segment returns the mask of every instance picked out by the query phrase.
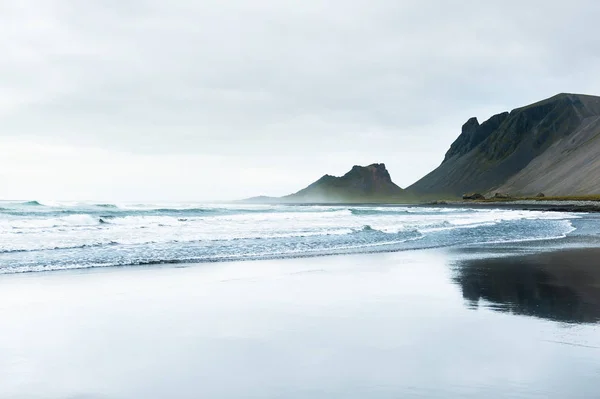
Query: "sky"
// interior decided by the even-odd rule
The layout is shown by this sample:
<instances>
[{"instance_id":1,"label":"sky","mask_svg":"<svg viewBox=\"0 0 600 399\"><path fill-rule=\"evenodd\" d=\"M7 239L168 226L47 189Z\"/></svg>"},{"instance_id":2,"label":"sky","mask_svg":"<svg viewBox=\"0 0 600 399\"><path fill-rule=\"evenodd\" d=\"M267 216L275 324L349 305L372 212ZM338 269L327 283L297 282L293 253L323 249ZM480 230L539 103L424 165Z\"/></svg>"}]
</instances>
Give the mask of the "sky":
<instances>
[{"instance_id":1,"label":"sky","mask_svg":"<svg viewBox=\"0 0 600 399\"><path fill-rule=\"evenodd\" d=\"M385 163L394 181L404 188L438 166L466 120L475 115L481 122L490 116L564 92L600 95L600 3L596 0L549 1L401 0L181 0L170 2L155 0L19 0L0 3L0 199L205 201L235 199L258 195L282 195L297 191L324 174L342 175L356 164Z\"/></svg>"}]
</instances>

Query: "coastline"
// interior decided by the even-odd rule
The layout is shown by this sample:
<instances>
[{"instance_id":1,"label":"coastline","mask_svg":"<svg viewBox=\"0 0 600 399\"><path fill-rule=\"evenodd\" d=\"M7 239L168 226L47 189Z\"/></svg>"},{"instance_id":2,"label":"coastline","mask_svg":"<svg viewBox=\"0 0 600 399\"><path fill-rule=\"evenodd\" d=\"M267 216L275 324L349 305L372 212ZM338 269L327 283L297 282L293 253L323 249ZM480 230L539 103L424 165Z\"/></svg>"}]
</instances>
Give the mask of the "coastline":
<instances>
[{"instance_id":1,"label":"coastline","mask_svg":"<svg viewBox=\"0 0 600 399\"><path fill-rule=\"evenodd\" d=\"M384 223L383 230L379 230L378 220L356 215L370 214L387 215L387 211L378 207L399 207L394 204L381 204L373 209L362 210L353 208L368 207L373 204L346 204L340 210L352 215L353 229L344 230L340 237L349 237L347 244L332 248L322 247L310 248L306 243L316 242L300 234L298 251L285 251L286 246L280 246L284 251L270 250L248 254L232 253L216 256L181 257L133 258L131 262L99 263L74 263L63 265L62 260L67 255L78 254L79 258L91 255L96 247L83 246L49 251L46 259L38 264L19 268L9 262L11 256L17 261L21 255L27 262L35 261L36 251L8 251L5 255L5 268L0 270L0 275L56 272L67 270L116 268L171 267L188 267L195 264L217 264L242 261L247 262L264 260L305 259L377 253L387 253L444 248L459 248L485 245L489 251L505 245L539 251L558 248L562 246L600 246L600 235L597 228L600 222L597 213L574 215L541 215L539 211L550 210L568 212L568 209L547 206L530 209L531 204L516 204L512 203L490 204L456 203L432 205L406 205L388 214L401 214L395 223L415 223L413 214L434 215L431 222L420 232L415 228L394 230L394 221L386 227L393 232L388 232ZM537 211L537 215L530 219L527 213L521 212L516 213L517 220L533 220L542 216L551 221L558 221L551 230L545 225L534 228L529 227L530 231L515 229L513 225L504 230L493 227L505 220L510 220L514 215L504 219L504 212L484 212L481 219L470 220L471 215L452 211L443 213L442 220L436 219L437 210L431 214L431 208L448 208L504 210L515 210ZM230 240L203 241L199 244L208 247L217 243L236 243L241 241L234 239ZM120 251L111 244L104 247L98 246L107 253ZM336 209L331 210L330 205L322 212L340 212ZM315 236L329 239L330 233ZM248 242L249 247L263 242ZM474 228L462 228L465 222ZM132 246L122 245L123 249L128 250ZM570 204L577 207L582 204ZM373 237L382 241L373 241Z\"/></svg>"},{"instance_id":2,"label":"coastline","mask_svg":"<svg viewBox=\"0 0 600 399\"><path fill-rule=\"evenodd\" d=\"M360 207L374 206L377 207L397 207L401 206L412 207L429 207L452 208L492 208L539 211L560 212L595 213L600 212L600 201L592 200L511 200L495 200L439 200L424 202L394 202L390 201L386 202L266 202L262 203L258 202L235 202L232 204L238 204L243 203L255 205L309 206L337 206Z\"/></svg>"},{"instance_id":3,"label":"coastline","mask_svg":"<svg viewBox=\"0 0 600 399\"><path fill-rule=\"evenodd\" d=\"M538 211L559 212L588 213L596 213L600 212L600 202L587 200L503 200L499 201L489 200L484 201L437 201L432 203L418 205L421 206L431 206L469 208L491 208Z\"/></svg>"}]
</instances>

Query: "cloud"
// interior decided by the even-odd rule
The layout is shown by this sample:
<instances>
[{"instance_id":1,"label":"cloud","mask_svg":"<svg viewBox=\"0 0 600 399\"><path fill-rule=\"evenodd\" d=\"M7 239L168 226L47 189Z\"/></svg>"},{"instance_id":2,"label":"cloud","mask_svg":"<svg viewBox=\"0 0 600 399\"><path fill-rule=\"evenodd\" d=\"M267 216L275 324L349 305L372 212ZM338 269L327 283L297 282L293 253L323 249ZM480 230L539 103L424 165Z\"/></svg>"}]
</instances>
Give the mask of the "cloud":
<instances>
[{"instance_id":1,"label":"cloud","mask_svg":"<svg viewBox=\"0 0 600 399\"><path fill-rule=\"evenodd\" d=\"M565 91L599 94L600 40L594 33L600 5L593 1L576 0L570 2L520 1L355 1L207 0L202 2L182 0L173 4L149 0L71 2L64 0L25 0L0 5L0 83L3 88L0 94L0 144L16 139L126 155L133 159L145 157L166 168L184 168L186 158L207 166L194 171L193 180L219 186L225 198L256 194L286 194L326 173L342 174L354 164L385 161L397 183L407 186L437 165L469 116L482 118ZM173 182L169 176L139 184L138 192L159 195L158 185ZM1 194L12 197L35 190L36 179L34 175L22 186ZM242 190L235 171L255 168L265 173L253 174ZM78 167L99 178L98 171L84 157ZM110 191L119 180L118 172L104 187ZM189 191L172 187L173 199ZM201 194L199 200L224 197ZM19 176L19 161L10 175ZM207 165L216 158L220 165ZM116 196L130 196L118 190ZM276 175L290 176L282 181Z\"/></svg>"}]
</instances>

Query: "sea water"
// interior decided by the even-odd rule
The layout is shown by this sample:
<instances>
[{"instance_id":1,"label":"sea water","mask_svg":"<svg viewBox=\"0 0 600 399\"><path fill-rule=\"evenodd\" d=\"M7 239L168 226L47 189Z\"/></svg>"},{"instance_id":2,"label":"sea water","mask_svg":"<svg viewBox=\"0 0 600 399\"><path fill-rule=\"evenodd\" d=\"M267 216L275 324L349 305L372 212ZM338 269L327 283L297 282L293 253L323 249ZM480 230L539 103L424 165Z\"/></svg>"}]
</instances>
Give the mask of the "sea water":
<instances>
[{"instance_id":1,"label":"sea water","mask_svg":"<svg viewBox=\"0 0 600 399\"><path fill-rule=\"evenodd\" d=\"M169 203L124 203L120 204L79 202L0 201L0 274L98 267L172 263L191 263L297 257L351 253L384 252L463 245L544 240L564 237L574 230L573 221L579 217L570 213L482 208L478 209L425 206L280 205Z\"/></svg>"}]
</instances>

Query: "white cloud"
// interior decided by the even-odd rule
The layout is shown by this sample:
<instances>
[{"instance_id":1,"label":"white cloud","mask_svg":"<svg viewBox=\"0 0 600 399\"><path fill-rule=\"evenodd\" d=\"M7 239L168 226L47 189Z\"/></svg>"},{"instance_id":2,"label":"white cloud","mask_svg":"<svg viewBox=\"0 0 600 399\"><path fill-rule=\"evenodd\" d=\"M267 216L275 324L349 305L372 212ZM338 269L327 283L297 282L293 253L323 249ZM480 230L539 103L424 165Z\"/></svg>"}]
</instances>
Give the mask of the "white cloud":
<instances>
[{"instance_id":1,"label":"white cloud","mask_svg":"<svg viewBox=\"0 0 600 399\"><path fill-rule=\"evenodd\" d=\"M151 0L107 1L25 0L0 5L0 114L2 143L23 143L12 152L21 156L1 173L13 183L3 186L3 198L24 198L114 195L120 198L233 198L262 194L286 194L326 173L342 174L354 164L385 162L399 185L407 186L437 165L469 116L483 118L564 91L600 94L599 55L600 38L594 34L600 3L589 0L565 2L469 1L297 1L179 1L173 4ZM80 178L73 175L58 186L44 183L44 173L70 173L58 155L64 146L75 150ZM51 143L54 152L44 163L44 171L26 166L30 143ZM203 186L219 188L206 191Z\"/></svg>"}]
</instances>

